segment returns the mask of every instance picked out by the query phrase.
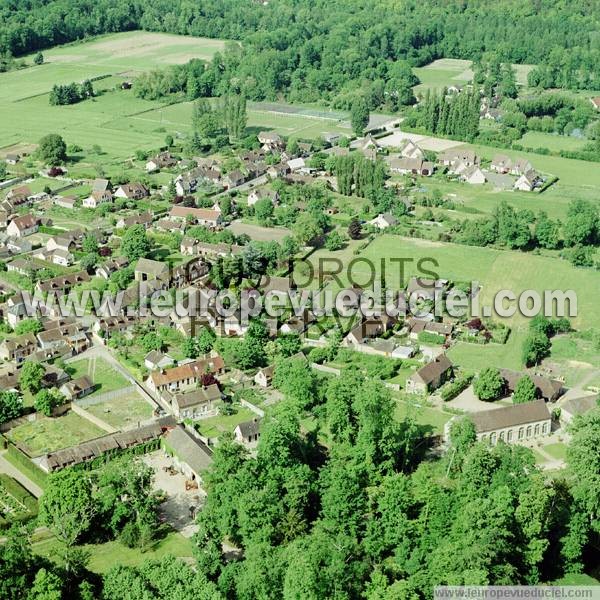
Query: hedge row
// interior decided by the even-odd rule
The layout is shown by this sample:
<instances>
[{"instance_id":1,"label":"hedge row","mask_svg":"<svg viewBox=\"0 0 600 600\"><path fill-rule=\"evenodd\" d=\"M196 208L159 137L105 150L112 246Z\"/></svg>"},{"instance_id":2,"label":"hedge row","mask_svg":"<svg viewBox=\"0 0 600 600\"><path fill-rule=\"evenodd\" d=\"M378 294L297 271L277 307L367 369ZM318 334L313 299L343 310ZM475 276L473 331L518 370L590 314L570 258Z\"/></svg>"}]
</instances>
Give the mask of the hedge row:
<instances>
[{"instance_id":1,"label":"hedge row","mask_svg":"<svg viewBox=\"0 0 600 600\"><path fill-rule=\"evenodd\" d=\"M45 489L47 477L47 474L36 465L20 450L13 444L9 444L5 456L18 470L22 471L25 476L40 487L40 488Z\"/></svg>"}]
</instances>

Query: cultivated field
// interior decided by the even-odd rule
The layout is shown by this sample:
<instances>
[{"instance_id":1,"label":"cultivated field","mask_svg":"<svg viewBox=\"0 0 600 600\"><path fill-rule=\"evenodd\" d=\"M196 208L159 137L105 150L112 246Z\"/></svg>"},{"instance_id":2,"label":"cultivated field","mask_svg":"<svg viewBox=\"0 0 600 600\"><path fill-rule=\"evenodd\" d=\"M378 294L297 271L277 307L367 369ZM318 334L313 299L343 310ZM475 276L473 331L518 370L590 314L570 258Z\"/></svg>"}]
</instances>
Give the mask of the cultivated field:
<instances>
[{"instance_id":1,"label":"cultivated field","mask_svg":"<svg viewBox=\"0 0 600 600\"><path fill-rule=\"evenodd\" d=\"M84 418L71 411L62 416L53 418L41 417L34 421L17 426L5 434L8 439L24 448L30 456L37 457L49 452L77 445L85 441L105 435L105 431L99 428Z\"/></svg>"}]
</instances>

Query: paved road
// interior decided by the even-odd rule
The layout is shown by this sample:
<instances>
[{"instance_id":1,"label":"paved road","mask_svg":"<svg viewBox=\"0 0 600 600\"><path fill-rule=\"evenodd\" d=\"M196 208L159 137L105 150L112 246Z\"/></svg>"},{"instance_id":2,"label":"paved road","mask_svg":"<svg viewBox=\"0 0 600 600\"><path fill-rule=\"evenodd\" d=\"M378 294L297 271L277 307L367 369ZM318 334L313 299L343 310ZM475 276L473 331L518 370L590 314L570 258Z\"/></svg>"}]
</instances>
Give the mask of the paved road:
<instances>
[{"instance_id":1,"label":"paved road","mask_svg":"<svg viewBox=\"0 0 600 600\"><path fill-rule=\"evenodd\" d=\"M260 185L266 184L267 180L267 175L263 175L243 183L240 185L229 189L219 193L214 196L216 198L226 195L233 191L237 191L242 192Z\"/></svg>"},{"instance_id":2,"label":"paved road","mask_svg":"<svg viewBox=\"0 0 600 600\"><path fill-rule=\"evenodd\" d=\"M8 475L14 478L37 498L41 497L43 490L28 478L19 470L6 460L3 453L0 454L0 472Z\"/></svg>"}]
</instances>

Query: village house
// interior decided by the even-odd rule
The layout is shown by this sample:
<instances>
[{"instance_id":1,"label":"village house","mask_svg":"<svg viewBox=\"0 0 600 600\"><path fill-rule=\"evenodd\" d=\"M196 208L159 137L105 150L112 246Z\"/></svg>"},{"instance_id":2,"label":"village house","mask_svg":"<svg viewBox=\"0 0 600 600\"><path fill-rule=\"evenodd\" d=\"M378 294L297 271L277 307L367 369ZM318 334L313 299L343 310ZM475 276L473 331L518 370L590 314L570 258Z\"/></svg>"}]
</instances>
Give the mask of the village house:
<instances>
[{"instance_id":1,"label":"village house","mask_svg":"<svg viewBox=\"0 0 600 600\"><path fill-rule=\"evenodd\" d=\"M32 194L30 187L25 185L10 189L6 195L6 199L12 200L16 205L24 204L28 201Z\"/></svg>"},{"instance_id":2,"label":"village house","mask_svg":"<svg viewBox=\"0 0 600 600\"><path fill-rule=\"evenodd\" d=\"M396 158L390 160L389 163L390 172L403 175L410 174L424 176L432 176L435 167L434 163L418 158Z\"/></svg>"},{"instance_id":3,"label":"village house","mask_svg":"<svg viewBox=\"0 0 600 600\"><path fill-rule=\"evenodd\" d=\"M533 166L527 159L517 158L512 164L509 172L513 175L518 176L524 175L528 172L533 170Z\"/></svg>"},{"instance_id":4,"label":"village house","mask_svg":"<svg viewBox=\"0 0 600 600\"><path fill-rule=\"evenodd\" d=\"M272 204L276 205L279 201L279 196L278 192L271 190L267 188L257 188L252 190L248 196L248 206L253 206L260 200L266 199L270 200Z\"/></svg>"},{"instance_id":5,"label":"village house","mask_svg":"<svg viewBox=\"0 0 600 600\"><path fill-rule=\"evenodd\" d=\"M437 357L431 362L425 365L409 376L406 381L406 392L413 393L425 394L433 391L438 388L450 378L452 374L453 366L450 360L443 354Z\"/></svg>"},{"instance_id":6,"label":"village house","mask_svg":"<svg viewBox=\"0 0 600 600\"><path fill-rule=\"evenodd\" d=\"M139 319L134 315L122 315L118 316L111 316L98 318L94 323L92 327L93 331L103 339L107 339L116 333L125 333L134 329L139 323Z\"/></svg>"},{"instance_id":7,"label":"village house","mask_svg":"<svg viewBox=\"0 0 600 600\"><path fill-rule=\"evenodd\" d=\"M381 213L376 217L367 223L371 225L376 227L381 230L389 228L394 226L398 224L398 219L390 213Z\"/></svg>"},{"instance_id":8,"label":"village house","mask_svg":"<svg viewBox=\"0 0 600 600\"><path fill-rule=\"evenodd\" d=\"M42 268L42 267L34 263L28 258L16 258L10 262L6 264L7 272L14 272L25 276L29 276L36 271Z\"/></svg>"},{"instance_id":9,"label":"village house","mask_svg":"<svg viewBox=\"0 0 600 600\"><path fill-rule=\"evenodd\" d=\"M443 152L438 155L438 162L445 166L454 167L454 166L462 163L467 167L475 166L479 165L480 161L474 151L459 148L457 149L451 149Z\"/></svg>"},{"instance_id":10,"label":"village house","mask_svg":"<svg viewBox=\"0 0 600 600\"><path fill-rule=\"evenodd\" d=\"M177 165L177 160L167 151L160 153L146 162L145 168L147 172L153 172L164 168L168 168L173 167Z\"/></svg>"},{"instance_id":11,"label":"village house","mask_svg":"<svg viewBox=\"0 0 600 600\"><path fill-rule=\"evenodd\" d=\"M233 433L234 435L234 439L239 443L247 447L252 448L257 446L260 435L260 421L256 418L252 420L239 423L235 428Z\"/></svg>"},{"instance_id":12,"label":"village house","mask_svg":"<svg viewBox=\"0 0 600 600\"><path fill-rule=\"evenodd\" d=\"M49 253L60 249L61 250L68 252L75 250L77 246L76 239L72 234L66 233L59 236L53 236L48 239L46 243L46 249Z\"/></svg>"},{"instance_id":13,"label":"village house","mask_svg":"<svg viewBox=\"0 0 600 600\"><path fill-rule=\"evenodd\" d=\"M43 250L35 254L33 258L39 258L39 259L48 261L61 266L67 267L73 264L75 259L74 255L70 252L61 248L57 248L56 250L51 251Z\"/></svg>"},{"instance_id":14,"label":"village house","mask_svg":"<svg viewBox=\"0 0 600 600\"><path fill-rule=\"evenodd\" d=\"M283 149L285 146L284 142L280 135L273 131L260 131L257 137L259 142L262 146L262 148L265 152L269 152L276 151Z\"/></svg>"},{"instance_id":15,"label":"village house","mask_svg":"<svg viewBox=\"0 0 600 600\"><path fill-rule=\"evenodd\" d=\"M180 424L167 431L164 437L163 442L165 450L172 458L175 468L191 481L202 481L204 473L209 470L213 462L212 455L212 450L193 434Z\"/></svg>"},{"instance_id":16,"label":"village house","mask_svg":"<svg viewBox=\"0 0 600 600\"><path fill-rule=\"evenodd\" d=\"M261 387L266 388L271 385L274 374L275 369L275 365L269 365L269 366L259 369L257 373L255 374L254 379L255 384Z\"/></svg>"},{"instance_id":17,"label":"village house","mask_svg":"<svg viewBox=\"0 0 600 600\"><path fill-rule=\"evenodd\" d=\"M5 339L0 346L0 358L9 361L14 361L17 365L21 364L24 360L36 351L37 347L37 341L35 335L32 333L26 333L10 339Z\"/></svg>"},{"instance_id":18,"label":"village house","mask_svg":"<svg viewBox=\"0 0 600 600\"><path fill-rule=\"evenodd\" d=\"M287 163L278 163L280 164L270 166L267 170L267 174L273 179L282 178L290 173L290 169Z\"/></svg>"},{"instance_id":19,"label":"village house","mask_svg":"<svg viewBox=\"0 0 600 600\"><path fill-rule=\"evenodd\" d=\"M19 154L12 153L8 153L5 157L5 162L10 165L15 165L19 162L20 158L21 158Z\"/></svg>"},{"instance_id":20,"label":"village house","mask_svg":"<svg viewBox=\"0 0 600 600\"><path fill-rule=\"evenodd\" d=\"M493 446L501 440L507 443L522 442L551 434L551 416L544 400L540 400L474 413L469 416L474 424L478 440L488 440Z\"/></svg>"},{"instance_id":21,"label":"village house","mask_svg":"<svg viewBox=\"0 0 600 600\"><path fill-rule=\"evenodd\" d=\"M31 251L33 247L31 242L25 238L9 238L6 242L6 248L10 253L15 254L19 254Z\"/></svg>"},{"instance_id":22,"label":"village house","mask_svg":"<svg viewBox=\"0 0 600 600\"><path fill-rule=\"evenodd\" d=\"M224 178L223 177L223 182L226 188L230 189L238 186L245 182L246 177L241 171L236 169L226 174Z\"/></svg>"},{"instance_id":23,"label":"village house","mask_svg":"<svg viewBox=\"0 0 600 600\"><path fill-rule=\"evenodd\" d=\"M120 198L135 200L139 200L149 196L149 191L146 186L140 183L135 182L133 183L123 184L118 187L114 194L115 197Z\"/></svg>"},{"instance_id":24,"label":"village house","mask_svg":"<svg viewBox=\"0 0 600 600\"><path fill-rule=\"evenodd\" d=\"M572 422L575 417L582 415L599 406L599 396L597 392L588 392L582 391L580 394L563 400L560 406L560 419L562 424L568 424Z\"/></svg>"},{"instance_id":25,"label":"village house","mask_svg":"<svg viewBox=\"0 0 600 600\"><path fill-rule=\"evenodd\" d=\"M512 167L512 163L511 159L507 156L502 154L498 154L493 157L490 167L491 170L497 173L501 174L505 174L509 173Z\"/></svg>"},{"instance_id":26,"label":"village house","mask_svg":"<svg viewBox=\"0 0 600 600\"><path fill-rule=\"evenodd\" d=\"M37 232L39 230L40 220L31 214L27 214L14 218L6 228L6 233L11 236L18 238L25 237Z\"/></svg>"},{"instance_id":27,"label":"village house","mask_svg":"<svg viewBox=\"0 0 600 600\"><path fill-rule=\"evenodd\" d=\"M169 213L169 219L185 222L191 221L197 224L213 228L219 227L223 222L221 212L211 209L187 207L178 205L172 207Z\"/></svg>"},{"instance_id":28,"label":"village house","mask_svg":"<svg viewBox=\"0 0 600 600\"><path fill-rule=\"evenodd\" d=\"M160 439L164 433L177 425L171 416L163 418L149 425L113 434L106 435L73 447L68 448L44 455L40 461L40 467L47 473L57 471L64 468L94 460L103 456L131 448Z\"/></svg>"},{"instance_id":29,"label":"village house","mask_svg":"<svg viewBox=\"0 0 600 600\"><path fill-rule=\"evenodd\" d=\"M214 258L217 257L223 257L235 255L242 253L244 247L239 245L222 243L215 243L201 242L193 238L187 237L182 240L180 247L181 254L192 256L201 256Z\"/></svg>"},{"instance_id":30,"label":"village house","mask_svg":"<svg viewBox=\"0 0 600 600\"><path fill-rule=\"evenodd\" d=\"M535 170L529 170L517 179L514 185L514 189L522 191L531 192L542 183L542 179Z\"/></svg>"},{"instance_id":31,"label":"village house","mask_svg":"<svg viewBox=\"0 0 600 600\"><path fill-rule=\"evenodd\" d=\"M174 221L167 218L159 219L156 223L155 221L153 228L159 231L182 234L182 236L185 232L186 226L186 221Z\"/></svg>"},{"instance_id":32,"label":"village house","mask_svg":"<svg viewBox=\"0 0 600 600\"><path fill-rule=\"evenodd\" d=\"M349 332L344 341L345 345L352 346L358 346L369 340L376 338L389 331L396 325L397 321L395 318L386 314L379 316L366 317Z\"/></svg>"},{"instance_id":33,"label":"village house","mask_svg":"<svg viewBox=\"0 0 600 600\"><path fill-rule=\"evenodd\" d=\"M504 369L500 369L500 375L504 380L507 393L512 394L516 388L518 381L525 376L529 376L536 388L536 394L541 398L549 402L555 402L564 390L564 385L561 381L530 373L526 373Z\"/></svg>"},{"instance_id":34,"label":"village house","mask_svg":"<svg viewBox=\"0 0 600 600\"><path fill-rule=\"evenodd\" d=\"M107 261L98 267L95 272L96 275L105 279L108 280L113 273L128 266L129 262L128 258L123 256L119 256Z\"/></svg>"},{"instance_id":35,"label":"village house","mask_svg":"<svg viewBox=\"0 0 600 600\"><path fill-rule=\"evenodd\" d=\"M131 216L127 217L122 217L116 222L115 227L119 229L133 226L134 225L141 225L147 230L152 224L153 217L151 212L147 211L146 212Z\"/></svg>"},{"instance_id":36,"label":"village house","mask_svg":"<svg viewBox=\"0 0 600 600\"><path fill-rule=\"evenodd\" d=\"M254 377L255 384L261 387L266 388L270 386L272 382L275 371L275 365L273 364L258 370ZM293 355L288 358L288 360L300 360L305 363L309 362L305 354L300 351Z\"/></svg>"},{"instance_id":37,"label":"village house","mask_svg":"<svg viewBox=\"0 0 600 600\"><path fill-rule=\"evenodd\" d=\"M412 317L407 320L407 326L409 333L409 337L412 339L418 339L420 333L425 332L430 333L447 338L451 336L455 326L452 323L438 322L432 320L420 319Z\"/></svg>"},{"instance_id":38,"label":"village house","mask_svg":"<svg viewBox=\"0 0 600 600\"><path fill-rule=\"evenodd\" d=\"M8 225L9 221L9 214L5 211L0 211L0 229L5 230Z\"/></svg>"},{"instance_id":39,"label":"village house","mask_svg":"<svg viewBox=\"0 0 600 600\"><path fill-rule=\"evenodd\" d=\"M486 183L487 179L484 172L477 166L470 166L460 172L460 179L464 182L473 185L480 185Z\"/></svg>"},{"instance_id":40,"label":"village house","mask_svg":"<svg viewBox=\"0 0 600 600\"><path fill-rule=\"evenodd\" d=\"M78 272L56 277L42 281L38 281L36 285L37 290L44 293L55 292L68 292L73 286L90 281L90 277L87 271L78 271Z\"/></svg>"},{"instance_id":41,"label":"village house","mask_svg":"<svg viewBox=\"0 0 600 600\"><path fill-rule=\"evenodd\" d=\"M218 374L223 372L225 367L223 360L218 354L205 359L200 359L166 370L152 372L146 381L149 388L156 392L161 392L165 390L173 392L196 386L200 381L202 376L206 373Z\"/></svg>"},{"instance_id":42,"label":"village house","mask_svg":"<svg viewBox=\"0 0 600 600\"><path fill-rule=\"evenodd\" d=\"M218 402L222 397L218 384L212 384L208 386L180 393L171 394L168 390L163 392L162 397L171 407L175 416L179 419L190 419L194 420L216 415L218 411Z\"/></svg>"},{"instance_id":43,"label":"village house","mask_svg":"<svg viewBox=\"0 0 600 600\"><path fill-rule=\"evenodd\" d=\"M410 139L405 140L400 148L400 156L404 158L415 158L424 159L424 153L422 149Z\"/></svg>"},{"instance_id":44,"label":"village house","mask_svg":"<svg viewBox=\"0 0 600 600\"><path fill-rule=\"evenodd\" d=\"M75 355L87 350L90 346L90 340L84 328L76 324L69 324L40 332L36 335L41 350L52 350L57 349L65 345L69 348L71 354Z\"/></svg>"},{"instance_id":45,"label":"village house","mask_svg":"<svg viewBox=\"0 0 600 600\"><path fill-rule=\"evenodd\" d=\"M86 375L82 375L82 376L62 384L59 389L60 393L69 401L77 400L92 393L95 387L93 381Z\"/></svg>"},{"instance_id":46,"label":"village house","mask_svg":"<svg viewBox=\"0 0 600 600\"><path fill-rule=\"evenodd\" d=\"M198 167L179 175L174 180L176 192L178 196L183 196L195 193L201 183L205 182L218 184L221 179L221 172Z\"/></svg>"},{"instance_id":47,"label":"village house","mask_svg":"<svg viewBox=\"0 0 600 600\"><path fill-rule=\"evenodd\" d=\"M167 283L170 280L169 265L165 263L145 258L139 258L134 270L134 279L138 282L157 280Z\"/></svg>"},{"instance_id":48,"label":"village house","mask_svg":"<svg viewBox=\"0 0 600 600\"><path fill-rule=\"evenodd\" d=\"M175 362L173 358L167 354L154 350L148 353L144 358L144 365L147 369L151 371L159 369L165 369L173 366Z\"/></svg>"},{"instance_id":49,"label":"village house","mask_svg":"<svg viewBox=\"0 0 600 600\"><path fill-rule=\"evenodd\" d=\"M113 196L110 187L110 182L105 179L95 179L92 186L92 191L89 197L83 200L82 205L87 208L96 208L102 204L107 203L111 203L113 200Z\"/></svg>"},{"instance_id":50,"label":"village house","mask_svg":"<svg viewBox=\"0 0 600 600\"><path fill-rule=\"evenodd\" d=\"M67 196L56 196L54 199L54 204L59 207L67 209L74 209L78 200L77 196L71 195Z\"/></svg>"}]
</instances>

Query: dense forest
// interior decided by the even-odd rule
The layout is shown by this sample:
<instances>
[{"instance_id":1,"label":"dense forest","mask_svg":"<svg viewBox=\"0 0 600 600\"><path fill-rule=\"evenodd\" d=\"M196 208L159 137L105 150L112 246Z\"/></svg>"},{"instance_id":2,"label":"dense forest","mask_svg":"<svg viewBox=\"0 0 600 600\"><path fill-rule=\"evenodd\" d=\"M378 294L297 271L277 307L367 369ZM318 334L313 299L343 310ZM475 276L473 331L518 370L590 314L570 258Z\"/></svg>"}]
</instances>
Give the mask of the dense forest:
<instances>
[{"instance_id":1,"label":"dense forest","mask_svg":"<svg viewBox=\"0 0 600 600\"><path fill-rule=\"evenodd\" d=\"M401 3L370 0L280 0L267 4L229 0L199 3L188 0L158 0L153 2L110 0L33 0L22 2L3 0L0 4L0 55L15 56L97 34L138 29L239 40L243 42L242 56L230 70L230 81L235 80L249 99L271 98L284 93L290 100L307 101L325 100L343 106L357 87L371 88L371 93L391 97L402 94L406 84L404 64L421 65L441 57L478 59L492 51L504 62L539 65L530 75L530 83L544 87L559 86L576 89L598 89L600 76L600 38L598 34L600 15L594 4L583 0L507 0L499 3L459 0L408 0Z\"/></svg>"}]
</instances>

